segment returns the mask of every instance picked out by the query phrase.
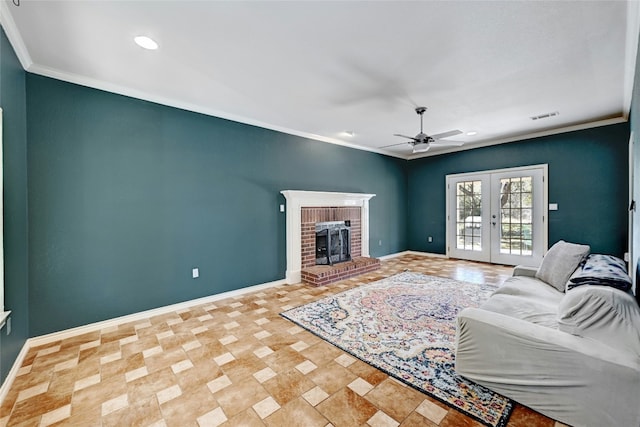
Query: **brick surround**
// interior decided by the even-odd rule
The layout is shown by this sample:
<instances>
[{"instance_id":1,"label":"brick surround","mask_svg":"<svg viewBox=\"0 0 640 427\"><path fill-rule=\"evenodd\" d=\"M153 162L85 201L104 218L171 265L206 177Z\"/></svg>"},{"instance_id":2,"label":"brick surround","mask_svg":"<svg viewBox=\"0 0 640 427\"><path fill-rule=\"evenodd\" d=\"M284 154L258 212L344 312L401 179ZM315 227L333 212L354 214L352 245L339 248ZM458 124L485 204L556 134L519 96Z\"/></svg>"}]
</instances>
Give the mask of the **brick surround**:
<instances>
[{"instance_id":1,"label":"brick surround","mask_svg":"<svg viewBox=\"0 0 640 427\"><path fill-rule=\"evenodd\" d=\"M379 261L374 258L362 257L361 207L301 207L301 248L302 266L301 277L303 282L318 286L324 285L350 277L372 271L379 268ZM344 221L349 220L351 224L351 253L352 261L336 264L332 266L328 265L316 266L315 261L315 226L316 222L339 221Z\"/></svg>"},{"instance_id":2,"label":"brick surround","mask_svg":"<svg viewBox=\"0 0 640 427\"><path fill-rule=\"evenodd\" d=\"M361 207L319 207L307 208L303 207L301 211L301 240L302 268L315 266L315 225L317 222L338 221L343 221L347 220L351 221L351 258L361 257Z\"/></svg>"}]
</instances>

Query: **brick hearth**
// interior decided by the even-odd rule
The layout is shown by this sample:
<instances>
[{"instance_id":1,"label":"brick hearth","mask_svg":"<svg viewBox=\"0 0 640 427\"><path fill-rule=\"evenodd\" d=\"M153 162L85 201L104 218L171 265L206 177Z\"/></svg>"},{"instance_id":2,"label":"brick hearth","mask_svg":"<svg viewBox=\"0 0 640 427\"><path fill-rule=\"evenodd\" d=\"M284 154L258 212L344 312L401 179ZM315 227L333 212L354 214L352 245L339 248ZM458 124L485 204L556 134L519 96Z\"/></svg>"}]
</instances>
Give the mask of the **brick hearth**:
<instances>
[{"instance_id":1,"label":"brick hearth","mask_svg":"<svg viewBox=\"0 0 640 427\"><path fill-rule=\"evenodd\" d=\"M304 268L302 271L302 281L314 286L320 286L328 284L351 277L376 270L380 267L380 262L377 258L359 257L347 262L338 263L332 266L326 265L315 265L311 267Z\"/></svg>"}]
</instances>

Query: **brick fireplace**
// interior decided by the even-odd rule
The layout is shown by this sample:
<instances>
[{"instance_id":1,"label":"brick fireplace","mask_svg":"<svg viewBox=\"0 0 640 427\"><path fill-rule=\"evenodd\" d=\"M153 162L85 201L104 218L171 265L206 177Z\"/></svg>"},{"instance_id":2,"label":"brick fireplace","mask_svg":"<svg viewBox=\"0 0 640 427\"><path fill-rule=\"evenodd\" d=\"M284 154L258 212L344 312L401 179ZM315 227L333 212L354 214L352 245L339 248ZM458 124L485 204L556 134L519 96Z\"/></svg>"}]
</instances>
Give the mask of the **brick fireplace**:
<instances>
[{"instance_id":1,"label":"brick fireplace","mask_svg":"<svg viewBox=\"0 0 640 427\"><path fill-rule=\"evenodd\" d=\"M281 192L287 200L287 238L287 264L286 281L290 284L302 281L318 286L377 269L380 262L374 258L369 258L369 201L375 194L320 192L286 190ZM349 221L351 231L351 256L352 260L331 265L316 265L315 228L316 223L330 221Z\"/></svg>"}]
</instances>

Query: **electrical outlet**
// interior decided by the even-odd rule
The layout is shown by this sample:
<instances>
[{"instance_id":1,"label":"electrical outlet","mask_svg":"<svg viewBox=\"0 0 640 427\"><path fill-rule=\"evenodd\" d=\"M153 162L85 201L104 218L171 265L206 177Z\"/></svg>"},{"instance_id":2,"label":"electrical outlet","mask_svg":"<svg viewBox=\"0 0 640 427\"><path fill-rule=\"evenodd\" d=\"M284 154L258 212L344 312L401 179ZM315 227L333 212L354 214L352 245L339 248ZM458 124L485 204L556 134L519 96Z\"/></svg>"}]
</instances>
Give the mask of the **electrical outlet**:
<instances>
[{"instance_id":1,"label":"electrical outlet","mask_svg":"<svg viewBox=\"0 0 640 427\"><path fill-rule=\"evenodd\" d=\"M428 236L428 243L432 243L433 242L433 238L432 236Z\"/></svg>"},{"instance_id":2,"label":"electrical outlet","mask_svg":"<svg viewBox=\"0 0 640 427\"><path fill-rule=\"evenodd\" d=\"M285 212L285 206L284 204L280 204L280 212Z\"/></svg>"},{"instance_id":3,"label":"electrical outlet","mask_svg":"<svg viewBox=\"0 0 640 427\"><path fill-rule=\"evenodd\" d=\"M197 267L192 269L192 278L194 278L194 279L199 277L199 270Z\"/></svg>"},{"instance_id":4,"label":"electrical outlet","mask_svg":"<svg viewBox=\"0 0 640 427\"><path fill-rule=\"evenodd\" d=\"M378 242L379 246L382 246L382 240L379 240L379 244Z\"/></svg>"}]
</instances>

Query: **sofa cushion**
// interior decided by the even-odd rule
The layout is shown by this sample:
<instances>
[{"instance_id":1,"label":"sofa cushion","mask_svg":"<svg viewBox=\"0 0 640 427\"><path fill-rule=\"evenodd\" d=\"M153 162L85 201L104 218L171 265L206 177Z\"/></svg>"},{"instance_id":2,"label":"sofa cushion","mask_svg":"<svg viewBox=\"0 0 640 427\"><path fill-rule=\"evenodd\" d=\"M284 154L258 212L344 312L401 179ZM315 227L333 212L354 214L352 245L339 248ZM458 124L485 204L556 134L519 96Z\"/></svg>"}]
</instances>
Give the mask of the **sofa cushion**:
<instances>
[{"instance_id":1,"label":"sofa cushion","mask_svg":"<svg viewBox=\"0 0 640 427\"><path fill-rule=\"evenodd\" d=\"M527 297L501 294L493 296L483 304L480 308L484 310L489 311L525 321L542 326L557 329L558 327L556 313L557 315L557 305L544 304L544 302L534 301ZM546 283L544 286L549 287Z\"/></svg>"},{"instance_id":2,"label":"sofa cushion","mask_svg":"<svg viewBox=\"0 0 640 427\"><path fill-rule=\"evenodd\" d=\"M510 277L500 288L498 288L493 294L480 308L507 316L523 320L543 326L557 329L557 308L564 294L540 280L531 277L521 276Z\"/></svg>"},{"instance_id":3,"label":"sofa cushion","mask_svg":"<svg viewBox=\"0 0 640 427\"><path fill-rule=\"evenodd\" d=\"M631 287L632 283L631 279L627 273L625 262L621 259L611 255L591 254L587 259L583 267L577 270L571 277L567 285L568 289L583 285L598 285L615 287L624 291L628 291Z\"/></svg>"},{"instance_id":4,"label":"sofa cushion","mask_svg":"<svg viewBox=\"0 0 640 427\"><path fill-rule=\"evenodd\" d=\"M580 286L566 292L558 307L558 329L568 333L602 342L613 348L629 350L640 356L640 309L634 297L628 293L612 287L596 285L592 286Z\"/></svg>"},{"instance_id":5,"label":"sofa cushion","mask_svg":"<svg viewBox=\"0 0 640 427\"><path fill-rule=\"evenodd\" d=\"M536 278L524 276L515 276L507 279L498 289L494 291L493 295L501 294L508 295L519 296L551 304L557 306L562 299L564 294L553 287L548 286L548 284Z\"/></svg>"},{"instance_id":6,"label":"sofa cushion","mask_svg":"<svg viewBox=\"0 0 640 427\"><path fill-rule=\"evenodd\" d=\"M536 274L536 277L554 287L564 293L567 282L580 263L588 256L591 248L587 245L582 245L566 242L561 240L552 246L544 257L542 262Z\"/></svg>"}]
</instances>

